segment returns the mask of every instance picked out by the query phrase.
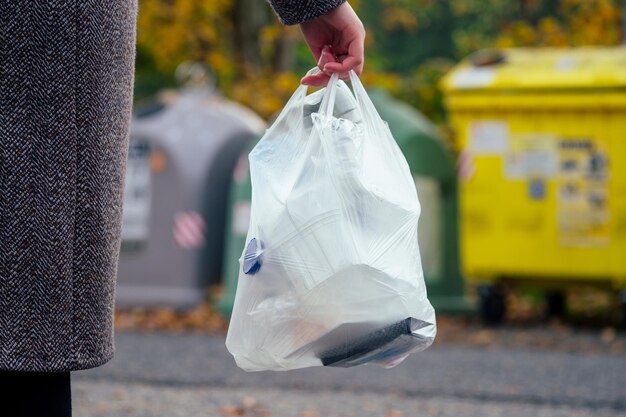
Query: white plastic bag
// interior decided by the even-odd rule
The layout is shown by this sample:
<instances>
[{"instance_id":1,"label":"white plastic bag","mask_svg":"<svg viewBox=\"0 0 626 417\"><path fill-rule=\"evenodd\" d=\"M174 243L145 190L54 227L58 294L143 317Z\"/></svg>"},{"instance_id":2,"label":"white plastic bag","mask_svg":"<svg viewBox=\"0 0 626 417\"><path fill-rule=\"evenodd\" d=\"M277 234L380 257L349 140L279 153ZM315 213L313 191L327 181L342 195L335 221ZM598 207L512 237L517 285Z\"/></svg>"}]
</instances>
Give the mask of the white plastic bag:
<instances>
[{"instance_id":1,"label":"white plastic bag","mask_svg":"<svg viewBox=\"0 0 626 417\"><path fill-rule=\"evenodd\" d=\"M299 87L274 123L249 155L252 184L252 209L246 247L240 261L241 266L234 308L226 342L239 367L247 371L284 370L323 365L346 367L373 361L392 368L411 353L429 347L436 334L435 313L426 296L417 236L420 207L408 165L384 121L380 118L357 76L350 72L353 92L334 74L327 87L307 96L307 86Z\"/></svg>"}]
</instances>

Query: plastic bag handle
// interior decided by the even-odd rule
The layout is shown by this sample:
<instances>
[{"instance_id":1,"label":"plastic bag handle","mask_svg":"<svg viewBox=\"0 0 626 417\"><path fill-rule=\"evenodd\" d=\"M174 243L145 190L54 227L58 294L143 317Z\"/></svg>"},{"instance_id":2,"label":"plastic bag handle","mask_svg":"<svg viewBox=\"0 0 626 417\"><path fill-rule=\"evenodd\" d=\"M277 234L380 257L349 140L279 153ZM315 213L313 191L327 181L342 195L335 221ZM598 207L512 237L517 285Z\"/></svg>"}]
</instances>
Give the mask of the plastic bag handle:
<instances>
[{"instance_id":1,"label":"plastic bag handle","mask_svg":"<svg viewBox=\"0 0 626 417\"><path fill-rule=\"evenodd\" d=\"M371 117L375 117L381 122L385 123L380 116L376 108L371 100L359 78L355 72L351 70L349 73L353 94L357 102L357 107L361 113L362 118L366 124L372 122ZM366 113L369 117L364 117Z\"/></svg>"},{"instance_id":2,"label":"plastic bag handle","mask_svg":"<svg viewBox=\"0 0 626 417\"><path fill-rule=\"evenodd\" d=\"M364 113L380 117L374 105L368 95L357 74L352 70L349 71L350 82L352 86L352 92L357 104L357 108L360 113L362 118L367 121L364 117ZM333 73L328 83L318 111L320 115L329 116L333 115L337 86L339 79L338 73ZM317 66L308 71L306 75L313 75L321 72ZM309 88L303 85L302 88L307 89Z\"/></svg>"},{"instance_id":3,"label":"plastic bag handle","mask_svg":"<svg viewBox=\"0 0 626 417\"><path fill-rule=\"evenodd\" d=\"M357 103L357 109L361 114L361 116L366 123L368 118L364 117L366 113L371 117L375 116L382 121L377 110L366 91L357 74L353 70L349 70L349 74L352 93ZM337 73L333 73L327 86L327 90L320 105L320 113L332 116L334 108L337 86L339 76Z\"/></svg>"},{"instance_id":4,"label":"plastic bag handle","mask_svg":"<svg viewBox=\"0 0 626 417\"><path fill-rule=\"evenodd\" d=\"M325 93L320 104L319 111L320 115L328 116L332 116L333 114L336 95L337 85L339 78L338 73L333 73L326 87Z\"/></svg>"}]
</instances>

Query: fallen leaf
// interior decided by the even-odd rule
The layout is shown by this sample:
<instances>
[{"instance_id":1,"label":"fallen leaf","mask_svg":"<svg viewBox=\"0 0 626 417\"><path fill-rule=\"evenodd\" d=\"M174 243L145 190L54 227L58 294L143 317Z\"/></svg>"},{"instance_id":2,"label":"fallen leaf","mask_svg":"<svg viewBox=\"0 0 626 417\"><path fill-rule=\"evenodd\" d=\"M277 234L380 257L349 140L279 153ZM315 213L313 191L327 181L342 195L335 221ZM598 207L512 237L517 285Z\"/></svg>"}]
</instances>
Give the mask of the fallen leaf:
<instances>
[{"instance_id":1,"label":"fallen leaf","mask_svg":"<svg viewBox=\"0 0 626 417\"><path fill-rule=\"evenodd\" d=\"M603 342L607 344L608 344L614 341L616 337L616 332L614 328L610 327L606 327L606 328L602 330L600 337L602 341Z\"/></svg>"},{"instance_id":2,"label":"fallen leaf","mask_svg":"<svg viewBox=\"0 0 626 417\"><path fill-rule=\"evenodd\" d=\"M249 408L255 407L258 403L258 402L255 398L251 397L245 397L242 402L244 407Z\"/></svg>"},{"instance_id":3,"label":"fallen leaf","mask_svg":"<svg viewBox=\"0 0 626 417\"><path fill-rule=\"evenodd\" d=\"M236 406L223 406L218 409L218 412L223 415L228 416L241 416L245 415L246 412L244 408Z\"/></svg>"},{"instance_id":4,"label":"fallen leaf","mask_svg":"<svg viewBox=\"0 0 626 417\"><path fill-rule=\"evenodd\" d=\"M494 340L494 334L492 331L488 330L480 330L473 335L473 341L477 344L483 346L491 344Z\"/></svg>"}]
</instances>

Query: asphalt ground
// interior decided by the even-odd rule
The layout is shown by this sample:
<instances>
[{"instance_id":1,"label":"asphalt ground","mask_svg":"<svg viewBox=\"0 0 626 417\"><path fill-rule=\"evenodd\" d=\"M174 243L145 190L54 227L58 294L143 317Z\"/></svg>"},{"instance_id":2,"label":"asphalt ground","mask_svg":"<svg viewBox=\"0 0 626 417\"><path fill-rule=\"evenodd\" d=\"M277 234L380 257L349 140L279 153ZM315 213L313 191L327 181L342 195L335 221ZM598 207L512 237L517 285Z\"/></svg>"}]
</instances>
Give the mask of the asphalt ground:
<instances>
[{"instance_id":1,"label":"asphalt ground","mask_svg":"<svg viewBox=\"0 0 626 417\"><path fill-rule=\"evenodd\" d=\"M248 416L307 417L500 416L626 416L626 356L622 350L591 349L605 345L606 338L619 347L625 336L621 333L566 334L544 329L533 331L514 329L472 331L459 327L453 337L441 337L449 342L436 344L427 351L413 355L397 367L389 370L370 365L347 369L315 368L285 372L247 373L238 369L224 346L224 335L162 332L118 332L116 358L102 368L73 373L75 416ZM525 341L519 347L513 343L516 339ZM550 336L551 343L545 344L546 334ZM467 339L461 332L468 331Z\"/></svg>"}]
</instances>

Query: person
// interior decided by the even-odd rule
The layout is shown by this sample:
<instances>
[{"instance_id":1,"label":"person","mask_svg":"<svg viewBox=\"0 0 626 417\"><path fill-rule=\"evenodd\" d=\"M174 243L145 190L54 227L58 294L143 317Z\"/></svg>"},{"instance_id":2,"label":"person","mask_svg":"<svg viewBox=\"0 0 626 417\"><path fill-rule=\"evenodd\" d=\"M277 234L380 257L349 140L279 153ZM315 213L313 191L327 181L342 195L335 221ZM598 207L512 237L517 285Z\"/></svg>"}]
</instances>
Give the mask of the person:
<instances>
[{"instance_id":1,"label":"person","mask_svg":"<svg viewBox=\"0 0 626 417\"><path fill-rule=\"evenodd\" d=\"M133 85L137 0L58 0L52 1L15 0L0 2L0 383L4 408L13 409L11 416L71 416L70 371L98 367L113 357L113 316L115 284L120 243L123 188ZM363 67L364 28L349 4L342 0L269 0L280 19L287 25L299 25L315 59L320 61L320 73L303 79L307 85L324 85L331 72L339 72L344 79L350 70L361 71ZM332 47L337 60L319 60L327 44Z\"/></svg>"}]
</instances>

